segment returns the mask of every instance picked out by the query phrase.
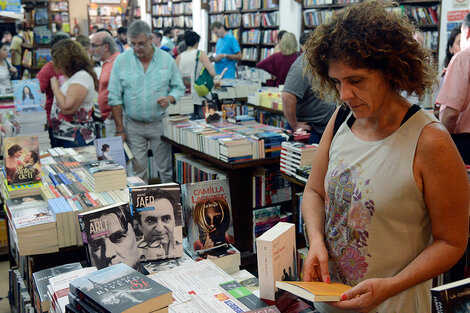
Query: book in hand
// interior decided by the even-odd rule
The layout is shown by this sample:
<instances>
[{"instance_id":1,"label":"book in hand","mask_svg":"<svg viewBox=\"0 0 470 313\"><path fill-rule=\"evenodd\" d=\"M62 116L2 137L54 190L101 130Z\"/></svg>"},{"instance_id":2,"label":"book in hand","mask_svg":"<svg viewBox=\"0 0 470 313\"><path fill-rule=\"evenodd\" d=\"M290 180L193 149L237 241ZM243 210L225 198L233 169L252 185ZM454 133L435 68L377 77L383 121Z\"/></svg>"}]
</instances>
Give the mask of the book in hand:
<instances>
[{"instance_id":1,"label":"book in hand","mask_svg":"<svg viewBox=\"0 0 470 313\"><path fill-rule=\"evenodd\" d=\"M130 214L128 203L121 202L101 208L78 214L78 219L83 242L86 251L88 264L90 266L94 266L100 269L120 263L124 263L135 269L140 269L140 260L137 247L136 235L132 226L132 218Z\"/></svg>"},{"instance_id":2,"label":"book in hand","mask_svg":"<svg viewBox=\"0 0 470 313\"><path fill-rule=\"evenodd\" d=\"M19 136L15 137L9 137L3 138L3 142L4 168L5 168L7 181L9 185L15 185L32 183L36 183L40 181L41 166L39 156L39 144L37 136Z\"/></svg>"},{"instance_id":3,"label":"book in hand","mask_svg":"<svg viewBox=\"0 0 470 313\"><path fill-rule=\"evenodd\" d=\"M117 313L122 312L130 313L134 312L139 313L152 312L169 306L173 302L172 291L130 267L122 263L120 263L79 278L70 282L70 293L99 312Z\"/></svg>"},{"instance_id":4,"label":"book in hand","mask_svg":"<svg viewBox=\"0 0 470 313\"><path fill-rule=\"evenodd\" d=\"M188 244L187 248L193 253L201 253L223 246L227 246L234 243L232 215L231 212L231 205L230 192L228 179L220 179L187 184L183 185L183 193L184 213L186 224L188 231Z\"/></svg>"},{"instance_id":5,"label":"book in hand","mask_svg":"<svg viewBox=\"0 0 470 313\"><path fill-rule=\"evenodd\" d=\"M181 206L180 197L181 193L179 184L173 183L150 185L138 187L129 187L129 197L131 201L131 213L134 219L134 228L137 238L138 251L142 261L146 261L179 257L183 256L182 207Z\"/></svg>"},{"instance_id":6,"label":"book in hand","mask_svg":"<svg viewBox=\"0 0 470 313\"><path fill-rule=\"evenodd\" d=\"M123 146L122 137L120 136L116 136L114 137L110 137L95 139L94 144L96 155L98 160L113 160L117 162L117 163L125 168L126 166L126 162L124 150Z\"/></svg>"},{"instance_id":7,"label":"book in hand","mask_svg":"<svg viewBox=\"0 0 470 313\"><path fill-rule=\"evenodd\" d=\"M470 305L470 278L466 278L458 281L442 285L431 289L433 312L442 313L449 313L468 312Z\"/></svg>"},{"instance_id":8,"label":"book in hand","mask_svg":"<svg viewBox=\"0 0 470 313\"><path fill-rule=\"evenodd\" d=\"M289 292L307 300L314 302L335 302L341 300L341 295L352 287L345 285L341 283L335 283L333 282L328 284L323 282L310 282L288 281L276 281L276 287Z\"/></svg>"}]
</instances>

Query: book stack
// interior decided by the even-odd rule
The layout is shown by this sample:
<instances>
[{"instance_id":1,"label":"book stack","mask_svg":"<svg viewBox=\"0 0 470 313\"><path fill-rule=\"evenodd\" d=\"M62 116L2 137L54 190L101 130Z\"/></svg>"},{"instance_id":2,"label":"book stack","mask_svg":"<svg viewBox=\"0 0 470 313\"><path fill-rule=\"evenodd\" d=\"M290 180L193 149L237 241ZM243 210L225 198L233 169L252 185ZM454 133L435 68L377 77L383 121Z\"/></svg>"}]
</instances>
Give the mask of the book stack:
<instances>
[{"instance_id":1,"label":"book stack","mask_svg":"<svg viewBox=\"0 0 470 313\"><path fill-rule=\"evenodd\" d=\"M91 273L92 274L97 272L96 267L88 267L79 269L52 277L48 281L47 290L50 301L50 311L57 313L66 313L66 306L69 302L68 296L69 290L69 284L73 281L81 277Z\"/></svg>"},{"instance_id":2,"label":"book stack","mask_svg":"<svg viewBox=\"0 0 470 313\"><path fill-rule=\"evenodd\" d=\"M286 140L286 136L284 133L274 132L267 131L267 132L260 133L252 135L251 138L259 141L263 141L264 142L264 146L265 156L268 157L276 157L280 156L281 152L281 143L285 141Z\"/></svg>"},{"instance_id":3,"label":"book stack","mask_svg":"<svg viewBox=\"0 0 470 313\"><path fill-rule=\"evenodd\" d=\"M47 286L49 283L49 278L83 268L79 262L75 262L77 263L72 263L58 266L38 271L33 273L33 281L32 285L34 304L36 312L49 312L51 303L47 291Z\"/></svg>"},{"instance_id":4,"label":"book stack","mask_svg":"<svg viewBox=\"0 0 470 313\"><path fill-rule=\"evenodd\" d=\"M83 167L87 170L82 172L86 174L83 177L95 192L109 191L114 190L123 189L127 187L126 180L126 173L124 167L118 164L112 160L102 160L100 161L83 163Z\"/></svg>"},{"instance_id":5,"label":"book stack","mask_svg":"<svg viewBox=\"0 0 470 313\"><path fill-rule=\"evenodd\" d=\"M242 136L232 136L219 139L220 147L220 159L224 161L233 163L247 161L253 159L253 145L251 141Z\"/></svg>"},{"instance_id":6,"label":"book stack","mask_svg":"<svg viewBox=\"0 0 470 313\"><path fill-rule=\"evenodd\" d=\"M20 254L21 255L30 255L54 252L58 251L57 231L54 217L48 209L47 202L43 201L41 196L36 195L10 199L5 202L5 210L8 216L10 230Z\"/></svg>"},{"instance_id":7,"label":"book stack","mask_svg":"<svg viewBox=\"0 0 470 313\"><path fill-rule=\"evenodd\" d=\"M35 313L34 308L32 302L32 300L20 271L18 268L11 268L9 271L9 289L10 291L9 296L11 311L14 312Z\"/></svg>"},{"instance_id":8,"label":"book stack","mask_svg":"<svg viewBox=\"0 0 470 313\"><path fill-rule=\"evenodd\" d=\"M176 103L172 104L168 107L167 111L169 115L179 115L192 114L194 111L194 106L193 97L190 95L187 95L180 97L178 101Z\"/></svg>"},{"instance_id":9,"label":"book stack","mask_svg":"<svg viewBox=\"0 0 470 313\"><path fill-rule=\"evenodd\" d=\"M68 297L69 301L67 308L70 312L106 312L113 313L126 312L130 313L134 312L138 313L155 312L159 313L168 312L168 306L173 303L172 291L166 287L126 265L121 263L91 273L71 281Z\"/></svg>"},{"instance_id":10,"label":"book stack","mask_svg":"<svg viewBox=\"0 0 470 313\"><path fill-rule=\"evenodd\" d=\"M280 164L281 172L287 175L292 176L302 181L307 182L308 176L305 172L306 168L310 167L313 162L314 158L318 145L316 144L311 144L311 145L299 142L283 142L282 147Z\"/></svg>"}]
</instances>

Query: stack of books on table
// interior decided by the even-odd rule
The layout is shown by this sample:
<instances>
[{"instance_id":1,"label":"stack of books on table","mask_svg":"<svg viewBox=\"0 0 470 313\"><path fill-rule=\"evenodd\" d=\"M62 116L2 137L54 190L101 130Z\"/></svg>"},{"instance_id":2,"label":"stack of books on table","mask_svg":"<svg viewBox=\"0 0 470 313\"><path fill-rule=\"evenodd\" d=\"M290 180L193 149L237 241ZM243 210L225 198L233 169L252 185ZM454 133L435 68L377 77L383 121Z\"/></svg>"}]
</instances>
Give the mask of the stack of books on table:
<instances>
[{"instance_id":1,"label":"stack of books on table","mask_svg":"<svg viewBox=\"0 0 470 313\"><path fill-rule=\"evenodd\" d=\"M261 82L257 82L249 80L231 79L222 79L220 87L213 89L213 93L217 94L219 99L247 98L249 94L257 92L261 87Z\"/></svg>"},{"instance_id":2,"label":"stack of books on table","mask_svg":"<svg viewBox=\"0 0 470 313\"><path fill-rule=\"evenodd\" d=\"M283 142L282 147L280 165L281 171L285 174L296 178L302 181L306 182L308 178L308 174L316 152L318 145L314 144L311 145L299 142Z\"/></svg>"},{"instance_id":3,"label":"stack of books on table","mask_svg":"<svg viewBox=\"0 0 470 313\"><path fill-rule=\"evenodd\" d=\"M5 205L5 210L9 220L9 228L16 245L19 249L20 255L28 255L48 253L58 251L58 245L56 223L55 219L49 210L47 204L40 195L35 195L6 200Z\"/></svg>"},{"instance_id":4,"label":"stack of books on table","mask_svg":"<svg viewBox=\"0 0 470 313\"><path fill-rule=\"evenodd\" d=\"M180 97L178 101L174 104L170 104L167 110L168 114L171 115L179 115L192 114L194 111L194 104L193 97L190 95L187 95Z\"/></svg>"},{"instance_id":5,"label":"stack of books on table","mask_svg":"<svg viewBox=\"0 0 470 313\"><path fill-rule=\"evenodd\" d=\"M128 266L122 263L98 270L71 281L68 296L68 302L65 306L65 312L109 312L115 313L126 312L145 313L149 312L162 313L168 312L169 306L173 301L172 291L168 288Z\"/></svg>"},{"instance_id":6,"label":"stack of books on table","mask_svg":"<svg viewBox=\"0 0 470 313\"><path fill-rule=\"evenodd\" d=\"M82 171L85 175L81 177L88 182L92 189L96 192L115 190L122 189L127 187L126 176L126 172L123 166L119 165L115 161L111 160L103 160L99 161L89 162L82 164L86 171Z\"/></svg>"}]
</instances>

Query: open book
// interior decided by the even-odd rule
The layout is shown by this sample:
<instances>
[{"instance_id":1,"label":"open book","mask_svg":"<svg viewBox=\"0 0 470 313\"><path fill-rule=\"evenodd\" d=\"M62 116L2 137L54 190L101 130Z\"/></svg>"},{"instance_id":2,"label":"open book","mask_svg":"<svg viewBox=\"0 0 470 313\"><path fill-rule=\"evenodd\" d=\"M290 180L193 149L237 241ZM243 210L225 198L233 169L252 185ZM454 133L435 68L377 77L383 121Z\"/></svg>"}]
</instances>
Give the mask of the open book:
<instances>
[{"instance_id":1,"label":"open book","mask_svg":"<svg viewBox=\"0 0 470 313\"><path fill-rule=\"evenodd\" d=\"M351 287L340 283L336 283L310 282L288 281L276 281L276 287L287 291L300 297L308 300L314 302L340 301L342 293L353 287Z\"/></svg>"}]
</instances>

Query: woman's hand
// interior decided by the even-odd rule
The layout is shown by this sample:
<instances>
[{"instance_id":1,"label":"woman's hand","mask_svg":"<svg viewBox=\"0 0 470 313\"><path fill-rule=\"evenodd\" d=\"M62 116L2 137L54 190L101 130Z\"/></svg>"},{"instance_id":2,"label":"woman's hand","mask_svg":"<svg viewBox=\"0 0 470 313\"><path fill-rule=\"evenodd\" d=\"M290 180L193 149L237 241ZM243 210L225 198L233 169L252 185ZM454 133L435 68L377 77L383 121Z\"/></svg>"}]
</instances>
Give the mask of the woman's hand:
<instances>
[{"instance_id":1,"label":"woman's hand","mask_svg":"<svg viewBox=\"0 0 470 313\"><path fill-rule=\"evenodd\" d=\"M341 309L353 310L359 312L368 312L374 309L381 303L393 295L390 291L389 284L388 285L389 278L374 278L372 279L368 279L361 282L357 285L344 293L343 293L341 302L329 303L331 305Z\"/></svg>"},{"instance_id":2,"label":"woman's hand","mask_svg":"<svg viewBox=\"0 0 470 313\"><path fill-rule=\"evenodd\" d=\"M311 241L307 257L304 264L303 269L303 281L322 281L326 283L330 283L330 279L328 267L328 254L324 242L319 240Z\"/></svg>"},{"instance_id":3,"label":"woman's hand","mask_svg":"<svg viewBox=\"0 0 470 313\"><path fill-rule=\"evenodd\" d=\"M54 93L55 91L56 90L60 89L60 84L57 78L58 77L53 76L52 78L51 76L50 82L51 88Z\"/></svg>"},{"instance_id":4,"label":"woman's hand","mask_svg":"<svg viewBox=\"0 0 470 313\"><path fill-rule=\"evenodd\" d=\"M17 70L14 66L10 66L10 69L9 69L12 74L17 74Z\"/></svg>"}]
</instances>

